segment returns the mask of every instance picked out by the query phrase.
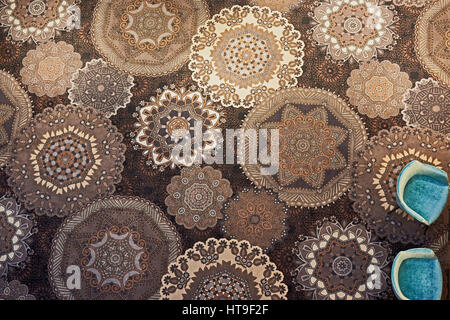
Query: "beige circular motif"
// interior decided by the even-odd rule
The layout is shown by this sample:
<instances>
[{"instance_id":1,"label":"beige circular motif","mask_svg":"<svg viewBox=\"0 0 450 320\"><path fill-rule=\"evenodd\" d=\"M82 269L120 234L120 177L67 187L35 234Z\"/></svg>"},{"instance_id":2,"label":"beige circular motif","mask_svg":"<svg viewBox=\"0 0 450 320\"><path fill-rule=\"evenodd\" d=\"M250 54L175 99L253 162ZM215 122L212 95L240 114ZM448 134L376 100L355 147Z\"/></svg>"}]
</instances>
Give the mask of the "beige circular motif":
<instances>
[{"instance_id":1,"label":"beige circular motif","mask_svg":"<svg viewBox=\"0 0 450 320\"><path fill-rule=\"evenodd\" d=\"M0 70L0 167L1 167L7 164L12 155L12 143L21 129L26 127L32 116L32 106L31 101L28 95L17 80L11 75L8 72Z\"/></svg>"},{"instance_id":2,"label":"beige circular motif","mask_svg":"<svg viewBox=\"0 0 450 320\"><path fill-rule=\"evenodd\" d=\"M40 97L45 95L51 97L53 97L64 94L71 85L70 79L75 72L82 67L81 56L75 52L73 46L63 41L57 42L52 41L41 44L35 49L29 50L23 61L23 67L20 71L23 83L28 86L28 90Z\"/></svg>"},{"instance_id":3,"label":"beige circular motif","mask_svg":"<svg viewBox=\"0 0 450 320\"><path fill-rule=\"evenodd\" d=\"M384 119L398 115L400 110L404 107L402 100L404 93L413 86L407 73L400 71L400 67L396 64L386 60L380 62L373 60L369 62L361 64L359 69L352 70L351 75L347 80L349 87L346 92L352 104L358 107L359 112L366 115L371 118L380 117Z\"/></svg>"},{"instance_id":4,"label":"beige circular motif","mask_svg":"<svg viewBox=\"0 0 450 320\"><path fill-rule=\"evenodd\" d=\"M278 90L297 85L297 79L302 73L304 43L300 39L300 34L280 13L265 7L235 6L224 9L199 29L198 33L193 39L191 59L189 67L193 72L192 78L204 89L209 93L214 101L220 101L227 106L250 108Z\"/></svg>"},{"instance_id":5,"label":"beige circular motif","mask_svg":"<svg viewBox=\"0 0 450 320\"><path fill-rule=\"evenodd\" d=\"M450 87L450 56L449 52L450 44L450 37L449 33L450 23L450 2L447 0L438 0L424 9L417 21L415 29L415 50L420 62L429 73L445 87Z\"/></svg>"},{"instance_id":6,"label":"beige circular motif","mask_svg":"<svg viewBox=\"0 0 450 320\"><path fill-rule=\"evenodd\" d=\"M258 187L266 187L278 193L279 200L286 202L290 206L314 207L323 206L335 201L347 191L351 183L350 166L354 159L357 151L362 149L367 138L364 126L357 114L348 107L343 100L331 93L320 89L302 88L292 88L281 91L265 101L252 110L244 121L242 128L246 130L251 129L279 129L279 167L278 172L272 175L263 175L261 170L264 166L259 162L253 165L247 161L243 166L244 173ZM245 153L249 155L249 139L245 140Z\"/></svg>"},{"instance_id":7,"label":"beige circular motif","mask_svg":"<svg viewBox=\"0 0 450 320\"><path fill-rule=\"evenodd\" d=\"M316 24L312 30L312 38L318 45L327 47L327 52L334 60L346 60L351 58L357 61L367 61L377 56L377 50L381 49L385 49L394 44L393 36L394 34L390 27L394 21L394 13L389 9L387 5L381 5L379 0L354 1L348 0L331 0L328 2L321 2L314 10L313 17Z\"/></svg>"},{"instance_id":8,"label":"beige circular motif","mask_svg":"<svg viewBox=\"0 0 450 320\"><path fill-rule=\"evenodd\" d=\"M209 9L204 0L173 0L169 1L155 0L125 0L121 1L107 0L100 0L95 7L91 29L91 34L95 47L105 60L116 68L128 74L154 77L164 75L175 71L182 67L189 59L191 40L197 30L209 17Z\"/></svg>"}]
</instances>

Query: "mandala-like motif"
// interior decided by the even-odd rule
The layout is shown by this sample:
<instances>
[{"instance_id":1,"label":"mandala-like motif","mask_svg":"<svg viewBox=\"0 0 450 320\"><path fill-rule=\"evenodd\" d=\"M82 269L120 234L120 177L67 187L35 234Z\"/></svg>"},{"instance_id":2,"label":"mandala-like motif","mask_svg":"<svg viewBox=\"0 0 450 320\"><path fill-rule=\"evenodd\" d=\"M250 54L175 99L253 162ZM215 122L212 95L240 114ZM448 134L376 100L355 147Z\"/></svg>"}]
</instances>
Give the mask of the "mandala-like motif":
<instances>
[{"instance_id":1,"label":"mandala-like motif","mask_svg":"<svg viewBox=\"0 0 450 320\"><path fill-rule=\"evenodd\" d=\"M306 237L302 242L297 242L293 250L300 264L293 273L295 277L294 284L298 285L297 289L306 291L311 294L313 299L322 300L366 300L377 296L388 288L386 280L388 277L386 273L388 250L383 244L371 241L371 233L361 224L355 224L351 223L344 228L337 221L326 221L318 227L314 237Z\"/></svg>"},{"instance_id":2,"label":"mandala-like motif","mask_svg":"<svg viewBox=\"0 0 450 320\"><path fill-rule=\"evenodd\" d=\"M127 300L158 299L161 282L161 278L165 273L169 264L175 261L181 252L181 240L174 226L165 216L160 208L146 200L138 198L115 196L96 200L66 220L59 229L53 241L49 266L49 278L52 286L58 298L62 299L89 300ZM67 280L69 276L66 272L67 266L78 265L82 270L81 289L74 289L67 286Z\"/></svg>"},{"instance_id":3,"label":"mandala-like motif","mask_svg":"<svg viewBox=\"0 0 450 320\"><path fill-rule=\"evenodd\" d=\"M361 61L368 61L377 55L377 50L386 49L394 44L394 34L390 27L394 21L394 13L389 9L387 5L381 5L379 0L354 1L348 0L329 0L329 2L321 2L319 6L314 9L313 18L316 23L312 30L312 38L318 45L327 47L327 52L333 59L345 61L351 57L358 62Z\"/></svg>"},{"instance_id":4,"label":"mandala-like motif","mask_svg":"<svg viewBox=\"0 0 450 320\"><path fill-rule=\"evenodd\" d=\"M349 195L354 202L353 207L367 223L370 228L381 238L387 237L391 242L412 243L416 245L421 245L427 240L425 234L426 226L414 219L399 207L396 200L396 189L397 179L404 166L414 160L435 166L450 173L450 140L444 135L428 129L418 129L407 127L393 127L390 131L384 130L380 131L378 135L371 138L364 150L360 152L353 166L354 167L352 189Z\"/></svg>"},{"instance_id":5,"label":"mandala-like motif","mask_svg":"<svg viewBox=\"0 0 450 320\"><path fill-rule=\"evenodd\" d=\"M91 29L92 38L96 49L108 63L127 74L148 76L153 77L164 75L178 70L189 60L191 41L197 30L209 17L209 10L205 0L100 0L95 7Z\"/></svg>"},{"instance_id":6,"label":"mandala-like motif","mask_svg":"<svg viewBox=\"0 0 450 320\"><path fill-rule=\"evenodd\" d=\"M23 90L20 84L13 76L6 72L0 70L0 167L6 165L11 157L12 151L12 144L20 130L26 126L32 117L32 105L29 97L25 90Z\"/></svg>"},{"instance_id":7,"label":"mandala-like motif","mask_svg":"<svg viewBox=\"0 0 450 320\"><path fill-rule=\"evenodd\" d=\"M393 3L398 6L415 7L419 8L422 7L427 6L435 1L436 0L393 0Z\"/></svg>"},{"instance_id":8,"label":"mandala-like motif","mask_svg":"<svg viewBox=\"0 0 450 320\"><path fill-rule=\"evenodd\" d=\"M277 1L269 0L252 0L250 4L255 5L262 7L269 7L271 10L278 11L283 13L287 13L291 10L297 8L302 1L303 3L303 0L281 0Z\"/></svg>"},{"instance_id":9,"label":"mandala-like motif","mask_svg":"<svg viewBox=\"0 0 450 320\"><path fill-rule=\"evenodd\" d=\"M287 287L283 282L284 276L270 260L268 256L262 253L262 249L245 241L241 241L211 238L203 242L198 242L194 244L193 248L188 250L168 267L168 272L162 279L161 295L162 299L177 300L275 300L286 299Z\"/></svg>"},{"instance_id":10,"label":"mandala-like motif","mask_svg":"<svg viewBox=\"0 0 450 320\"><path fill-rule=\"evenodd\" d=\"M178 15L178 9L169 1L160 1L138 0L128 6L122 16L122 22L120 25L124 38L132 45L141 50L148 50L150 51L167 46L173 40L175 35L180 29L181 18Z\"/></svg>"},{"instance_id":11,"label":"mandala-like motif","mask_svg":"<svg viewBox=\"0 0 450 320\"><path fill-rule=\"evenodd\" d=\"M193 167L181 169L181 175L172 177L171 182L167 187L168 195L165 200L169 214L175 216L176 223L183 226L188 229L196 228L203 230L216 225L218 219L222 219L223 215L221 211L222 207L227 199L232 196L233 192L227 179L222 178L222 173L209 166L203 168Z\"/></svg>"},{"instance_id":12,"label":"mandala-like motif","mask_svg":"<svg viewBox=\"0 0 450 320\"><path fill-rule=\"evenodd\" d=\"M75 0L8 0L0 2L0 25L9 28L8 33L14 41L25 41L30 38L35 42L46 42L55 37L56 30L66 30L73 16L68 9L75 3Z\"/></svg>"},{"instance_id":13,"label":"mandala-like motif","mask_svg":"<svg viewBox=\"0 0 450 320\"><path fill-rule=\"evenodd\" d=\"M274 243L279 241L287 235L287 208L270 192L264 189L258 189L254 188L251 190L245 189L237 194L232 200L225 204L224 214L225 216L222 226L223 233L228 237L240 240L245 240L266 250L272 247Z\"/></svg>"},{"instance_id":14,"label":"mandala-like motif","mask_svg":"<svg viewBox=\"0 0 450 320\"><path fill-rule=\"evenodd\" d=\"M35 296L29 294L29 290L27 286L21 283L17 280L14 280L10 282L0 279L0 300L36 300Z\"/></svg>"},{"instance_id":15,"label":"mandala-like motif","mask_svg":"<svg viewBox=\"0 0 450 320\"><path fill-rule=\"evenodd\" d=\"M98 288L106 292L111 291L118 291L131 289L137 283L142 279L142 275L148 268L149 253L146 249L146 241L142 239L139 233L131 230L127 227L123 227L113 226L108 229L104 229L99 231L90 238L87 245L83 248L81 262L84 276L91 286Z\"/></svg>"},{"instance_id":16,"label":"mandala-like motif","mask_svg":"<svg viewBox=\"0 0 450 320\"><path fill-rule=\"evenodd\" d=\"M32 120L27 128L23 129L18 137L13 151L14 155L8 170L10 177L8 182L16 194L29 210L35 210L36 214L66 216L78 211L82 207L97 197L105 196L113 193L115 189L114 184L120 183L123 168L125 145L121 143L123 137L105 116L91 108L59 105L52 109L47 109Z\"/></svg>"},{"instance_id":17,"label":"mandala-like motif","mask_svg":"<svg viewBox=\"0 0 450 320\"><path fill-rule=\"evenodd\" d=\"M415 127L428 128L447 135L450 134L450 89L440 86L439 83L431 78L423 79L415 84L414 88L406 92L403 98L403 102L405 106L404 110L402 110L403 118L408 125Z\"/></svg>"},{"instance_id":18,"label":"mandala-like motif","mask_svg":"<svg viewBox=\"0 0 450 320\"><path fill-rule=\"evenodd\" d=\"M34 223L32 220L21 212L21 206L17 204L14 198L4 196L0 198L0 276L8 272L8 266L17 266L24 261L25 261L28 256L29 246L29 239L32 234Z\"/></svg>"},{"instance_id":19,"label":"mandala-like motif","mask_svg":"<svg viewBox=\"0 0 450 320\"><path fill-rule=\"evenodd\" d=\"M132 98L131 89L134 84L134 78L130 75L124 74L108 66L107 63L100 59L95 59L86 63L85 67L76 72L73 76L71 81L72 85L68 96L72 104L83 106L92 107L97 110L103 112L108 117L117 114L118 108L125 108Z\"/></svg>"},{"instance_id":20,"label":"mandala-like motif","mask_svg":"<svg viewBox=\"0 0 450 320\"><path fill-rule=\"evenodd\" d=\"M76 53L72 45L62 41L57 42L49 41L49 42L41 44L36 48L28 51L26 57L22 60L23 68L19 71L22 78L22 82L27 86L29 91L40 97L46 95L50 97L55 97L64 94L71 85L70 81L73 75L82 65L80 54Z\"/></svg>"},{"instance_id":21,"label":"mandala-like motif","mask_svg":"<svg viewBox=\"0 0 450 320\"><path fill-rule=\"evenodd\" d=\"M448 18L450 14L450 4L448 0L437 0L425 8L419 17L415 26L415 51L423 67L437 80L446 88L450 88L450 19Z\"/></svg>"},{"instance_id":22,"label":"mandala-like motif","mask_svg":"<svg viewBox=\"0 0 450 320\"><path fill-rule=\"evenodd\" d=\"M193 39L191 59L189 67L193 72L192 78L204 89L209 93L214 101L221 101L225 106L242 107L252 107L280 89L294 86L298 83L296 78L302 74L304 42L300 40L300 33L278 12L272 11L268 8L244 6L234 6L230 9L225 8L200 28L198 33Z\"/></svg>"},{"instance_id":23,"label":"mandala-like motif","mask_svg":"<svg viewBox=\"0 0 450 320\"><path fill-rule=\"evenodd\" d=\"M166 88L155 97L152 97L149 102L142 102L142 106L138 108L137 119L135 137L132 141L137 149L141 149L152 165L162 167L189 166L207 150L212 150L216 145L219 138L212 129L219 126L222 119L217 107L199 91L191 90L170 88ZM191 154L175 153L174 149L184 143L190 143ZM202 143L196 143L196 132L204 135ZM197 129L195 124L200 125ZM189 134L190 140L186 139Z\"/></svg>"},{"instance_id":24,"label":"mandala-like motif","mask_svg":"<svg viewBox=\"0 0 450 320\"><path fill-rule=\"evenodd\" d=\"M386 60L380 62L373 60L366 63L362 63L359 68L352 70L351 75L347 80L348 87L346 94L350 99L350 103L358 107L359 112L366 115L371 118L380 117L384 119L398 115L400 110L404 107L402 99L405 92L413 86L407 73L400 71L399 65Z\"/></svg>"},{"instance_id":25,"label":"mandala-like motif","mask_svg":"<svg viewBox=\"0 0 450 320\"><path fill-rule=\"evenodd\" d=\"M266 187L278 193L279 200L286 202L290 206L316 207L326 205L336 200L346 192L351 182L351 166L357 151L362 149L367 138L364 126L357 114L348 107L343 100L331 93L320 89L300 88L294 88L281 91L252 110L244 121L243 130L256 129L279 130L279 166L277 174L265 175L261 173L264 166L260 162L253 164L248 161L243 165L244 172L251 181L258 187ZM245 155L250 153L249 139L245 140ZM267 149L272 150L270 144Z\"/></svg>"}]
</instances>

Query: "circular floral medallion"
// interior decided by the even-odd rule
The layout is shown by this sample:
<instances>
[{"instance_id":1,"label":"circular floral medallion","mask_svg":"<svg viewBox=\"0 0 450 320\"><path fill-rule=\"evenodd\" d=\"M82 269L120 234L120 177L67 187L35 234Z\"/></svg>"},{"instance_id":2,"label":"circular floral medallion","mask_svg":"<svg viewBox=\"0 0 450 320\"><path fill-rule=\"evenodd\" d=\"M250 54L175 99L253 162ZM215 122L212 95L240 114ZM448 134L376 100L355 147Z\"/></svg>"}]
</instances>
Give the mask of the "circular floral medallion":
<instances>
[{"instance_id":1,"label":"circular floral medallion","mask_svg":"<svg viewBox=\"0 0 450 320\"><path fill-rule=\"evenodd\" d=\"M177 224L183 225L186 229L191 229L195 227L200 230L204 230L209 227L213 227L217 224L217 220L223 218L221 211L222 207L225 202L233 193L228 180L222 178L222 173L218 170L216 170L209 166L202 168L198 167L182 168L181 175L172 177L171 182L167 187L168 195L164 201L168 208L168 213L176 217L175 220Z\"/></svg>"},{"instance_id":2,"label":"circular floral medallion","mask_svg":"<svg viewBox=\"0 0 450 320\"><path fill-rule=\"evenodd\" d=\"M39 215L46 214L50 216L65 216L77 211L83 206L97 197L108 195L114 192L114 184L120 183L123 168L125 145L121 143L123 137L105 116L91 108L59 105L52 109L45 109L43 113L36 116L30 123L28 127L23 129L18 137L13 151L14 156L8 168L10 177L8 181L15 193L28 209L33 210Z\"/></svg>"},{"instance_id":3,"label":"circular floral medallion","mask_svg":"<svg viewBox=\"0 0 450 320\"><path fill-rule=\"evenodd\" d=\"M81 299L108 300L125 299L129 300L150 299L158 299L161 279L170 263L174 262L176 258L181 252L181 241L175 227L164 215L160 208L144 199L116 196L97 200L67 219L59 229L54 239L50 256L49 275L51 284L58 298L63 299ZM70 275L66 273L66 268L72 265L80 266L82 272L80 289L72 289L67 286L67 280Z\"/></svg>"},{"instance_id":4,"label":"circular floral medallion","mask_svg":"<svg viewBox=\"0 0 450 320\"><path fill-rule=\"evenodd\" d=\"M20 204L17 204L14 198L4 196L0 198L0 276L8 272L8 266L19 266L28 256L30 237L33 232L33 228L35 224L29 217L22 213Z\"/></svg>"},{"instance_id":5,"label":"circular floral medallion","mask_svg":"<svg viewBox=\"0 0 450 320\"><path fill-rule=\"evenodd\" d=\"M134 79L131 75L124 74L110 67L101 59L95 59L86 63L85 67L77 71L73 76L71 81L72 85L68 96L72 104L83 106L89 106L94 108L99 111L103 112L108 117L117 114L118 108L125 108L130 101L132 96L131 91Z\"/></svg>"},{"instance_id":6,"label":"circular floral medallion","mask_svg":"<svg viewBox=\"0 0 450 320\"><path fill-rule=\"evenodd\" d=\"M167 1L163 2L155 1L138 0L126 8L122 16L122 22L120 25L123 37L129 41L129 44L141 50L146 50L151 51L159 48L163 48L173 41L175 34L179 32L181 20L178 14L178 10L171 2Z\"/></svg>"},{"instance_id":7,"label":"circular floral medallion","mask_svg":"<svg viewBox=\"0 0 450 320\"><path fill-rule=\"evenodd\" d=\"M10 0L2 1L1 5L5 5L0 8L0 25L9 28L8 33L14 41L25 41L30 38L35 42L46 42L54 37L56 30L66 30L72 18L72 14L68 10L75 2L75 0Z\"/></svg>"},{"instance_id":8,"label":"circular floral medallion","mask_svg":"<svg viewBox=\"0 0 450 320\"><path fill-rule=\"evenodd\" d=\"M204 0L125 0L121 1L107 0L99 0L94 11L91 30L93 42L97 50L111 65L125 73L155 77L174 72L183 66L189 59L191 40L197 31L198 27L204 23L209 17L209 9Z\"/></svg>"},{"instance_id":9,"label":"circular floral medallion","mask_svg":"<svg viewBox=\"0 0 450 320\"><path fill-rule=\"evenodd\" d=\"M425 234L425 225L417 221L399 207L396 200L396 189L397 179L401 171L406 164L414 160L433 165L450 173L450 140L443 135L428 129L416 129L408 127L393 127L390 131L381 130L377 136L372 137L368 144L358 155L354 164L354 171L353 176L354 180L350 198L355 201L353 207L375 232L381 238L386 237L392 242L412 243L418 245L423 244L426 239Z\"/></svg>"},{"instance_id":10,"label":"circular floral medallion","mask_svg":"<svg viewBox=\"0 0 450 320\"><path fill-rule=\"evenodd\" d=\"M336 221L326 221L317 228L315 236L304 237L303 241L296 243L293 252L297 257L299 266L293 271L294 284L298 285L297 290L304 290L312 295L312 299L323 300L358 300L367 299L378 296L382 292L386 290L388 286L386 281L388 277L386 273L388 250L382 243L371 242L371 233L361 224L355 224L351 223L344 228Z\"/></svg>"},{"instance_id":11,"label":"circular floral medallion","mask_svg":"<svg viewBox=\"0 0 450 320\"><path fill-rule=\"evenodd\" d=\"M142 149L144 154L153 165L162 167L189 166L207 150L212 150L216 145L219 138L212 129L219 127L222 114L218 110L200 91L188 90L184 88L176 89L172 86L169 90L166 86L163 91L159 90L157 97L152 97L149 102L142 102L138 110L136 128L135 137L132 142L136 144L135 149ZM190 150L191 154L183 154L182 149L177 156L175 148L184 143L191 144ZM195 136L203 133L203 142L197 143Z\"/></svg>"},{"instance_id":12,"label":"circular floral medallion","mask_svg":"<svg viewBox=\"0 0 450 320\"><path fill-rule=\"evenodd\" d=\"M11 156L12 143L20 130L26 126L32 117L32 105L29 97L25 90L23 90L19 82L11 75L5 71L0 71L0 167L1 167L7 164Z\"/></svg>"},{"instance_id":13,"label":"circular floral medallion","mask_svg":"<svg viewBox=\"0 0 450 320\"><path fill-rule=\"evenodd\" d=\"M36 300L35 296L28 293L28 287L24 284L23 284L16 280L14 280L8 283L7 281L0 279L0 300Z\"/></svg>"},{"instance_id":14,"label":"circular floral medallion","mask_svg":"<svg viewBox=\"0 0 450 320\"><path fill-rule=\"evenodd\" d=\"M403 100L405 107L402 112L403 118L409 126L427 128L446 134L450 134L450 89L440 86L439 83L431 78L423 79L415 84L415 87L405 93Z\"/></svg>"},{"instance_id":15,"label":"circular floral medallion","mask_svg":"<svg viewBox=\"0 0 450 320\"><path fill-rule=\"evenodd\" d=\"M214 101L220 101L227 106L250 108L281 88L291 87L297 85L297 79L302 73L304 43L300 39L300 33L279 13L266 8L243 6L234 6L230 9L226 8L203 25L193 40L191 59L189 67L193 72L192 78L209 93Z\"/></svg>"},{"instance_id":16,"label":"circular floral medallion","mask_svg":"<svg viewBox=\"0 0 450 320\"><path fill-rule=\"evenodd\" d=\"M28 50L26 57L22 60L23 67L20 71L23 83L28 86L28 90L40 97L44 95L51 97L55 97L64 94L71 85L70 81L73 75L82 65L80 54L76 53L72 45L62 41L56 43L51 41L39 45L36 49Z\"/></svg>"},{"instance_id":17,"label":"circular floral medallion","mask_svg":"<svg viewBox=\"0 0 450 320\"><path fill-rule=\"evenodd\" d=\"M281 0L277 1L269 0L252 0L251 3L253 5L264 7L264 6L268 7L272 10L277 11L284 13L288 13L289 11L298 7L301 2L303 2L303 0Z\"/></svg>"},{"instance_id":18,"label":"circular floral medallion","mask_svg":"<svg viewBox=\"0 0 450 320\"><path fill-rule=\"evenodd\" d=\"M450 34L449 30L450 26L450 19L448 18L450 14L450 4L448 0L437 0L424 9L419 17L415 26L415 50L420 62L427 71L445 87L450 87Z\"/></svg>"},{"instance_id":19,"label":"circular floral medallion","mask_svg":"<svg viewBox=\"0 0 450 320\"><path fill-rule=\"evenodd\" d=\"M162 279L161 295L162 299L179 300L275 300L286 299L287 287L283 282L283 275L270 260L268 256L262 253L262 249L245 241L241 241L211 238L203 242L196 242L192 249L187 250L184 255L178 257L176 262L170 265L167 273Z\"/></svg>"},{"instance_id":20,"label":"circular floral medallion","mask_svg":"<svg viewBox=\"0 0 450 320\"><path fill-rule=\"evenodd\" d=\"M286 236L287 230L287 226L286 222L287 216L287 209L271 192L264 189L258 189L254 188L251 190L245 189L241 191L230 201L225 204L224 214L225 218L222 224L222 231L228 237L240 240L245 240L266 250L272 247L275 242L279 241Z\"/></svg>"},{"instance_id":21,"label":"circular floral medallion","mask_svg":"<svg viewBox=\"0 0 450 320\"><path fill-rule=\"evenodd\" d=\"M359 112L366 115L371 118L380 117L384 119L398 115L400 110L404 107L402 100L404 94L412 85L407 73L400 71L400 67L396 64L386 60L380 62L373 60L369 62L361 64L359 69L352 70L351 75L347 80L348 88L346 94L350 99L350 103L358 107Z\"/></svg>"},{"instance_id":22,"label":"circular floral medallion","mask_svg":"<svg viewBox=\"0 0 450 320\"><path fill-rule=\"evenodd\" d=\"M270 175L263 175L261 170L265 167L260 162L253 164L248 161L243 165L244 172L251 181L258 187L266 187L278 193L279 200L284 201L290 206L316 207L326 205L336 200L346 192L351 182L351 166L357 151L362 149L367 138L364 126L357 114L348 107L343 100L331 93L320 89L302 88L294 88L281 91L252 110L244 121L243 130L256 129L278 130L279 136L279 167L277 173ZM245 155L249 154L249 139L245 140ZM272 146L267 147L270 151Z\"/></svg>"},{"instance_id":23,"label":"circular floral medallion","mask_svg":"<svg viewBox=\"0 0 450 320\"><path fill-rule=\"evenodd\" d=\"M329 0L329 2L322 2L314 9L313 18L316 23L312 30L312 38L318 45L327 47L327 52L334 60L346 60L352 58L357 61L367 61L377 56L377 50L385 49L394 44L393 36L394 34L390 27L394 21L394 13L389 9L387 5L381 5L379 0L353 1L348 0Z\"/></svg>"}]
</instances>

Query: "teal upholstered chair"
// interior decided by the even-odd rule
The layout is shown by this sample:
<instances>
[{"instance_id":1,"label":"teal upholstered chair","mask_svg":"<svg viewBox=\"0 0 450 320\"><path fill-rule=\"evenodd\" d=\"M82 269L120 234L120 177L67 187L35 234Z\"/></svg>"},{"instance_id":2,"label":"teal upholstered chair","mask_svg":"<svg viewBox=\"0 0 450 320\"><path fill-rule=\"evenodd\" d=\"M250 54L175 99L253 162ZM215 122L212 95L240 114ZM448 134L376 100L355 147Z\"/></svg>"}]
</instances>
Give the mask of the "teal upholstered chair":
<instances>
[{"instance_id":1,"label":"teal upholstered chair","mask_svg":"<svg viewBox=\"0 0 450 320\"><path fill-rule=\"evenodd\" d=\"M448 198L449 188L448 177L446 172L434 166L422 163L415 160L406 165L402 170L398 178L396 193L398 205L410 215L419 221L427 225L431 224L439 217L445 206Z\"/></svg>"},{"instance_id":2,"label":"teal upholstered chair","mask_svg":"<svg viewBox=\"0 0 450 320\"><path fill-rule=\"evenodd\" d=\"M435 254L431 249L425 248L417 248L399 252L394 260L391 273L392 283L395 295L402 300L440 300L442 292L443 280L440 264Z\"/></svg>"}]
</instances>

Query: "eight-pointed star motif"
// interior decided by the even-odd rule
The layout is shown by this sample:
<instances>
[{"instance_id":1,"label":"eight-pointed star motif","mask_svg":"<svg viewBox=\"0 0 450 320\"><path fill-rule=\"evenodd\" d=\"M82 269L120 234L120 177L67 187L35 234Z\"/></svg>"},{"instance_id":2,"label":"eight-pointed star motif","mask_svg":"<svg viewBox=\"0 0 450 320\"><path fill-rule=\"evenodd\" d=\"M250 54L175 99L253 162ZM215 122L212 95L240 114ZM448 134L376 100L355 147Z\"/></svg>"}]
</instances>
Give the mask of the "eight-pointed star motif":
<instances>
[{"instance_id":1,"label":"eight-pointed star motif","mask_svg":"<svg viewBox=\"0 0 450 320\"><path fill-rule=\"evenodd\" d=\"M313 187L320 187L323 183L325 178L326 170L339 170L346 166L346 159L338 149L338 147L346 138L347 132L342 128L328 124L328 113L324 107L318 107L313 109L305 114L299 109L292 105L289 105L283 110L280 122L270 123L264 126L269 129L279 129L280 139L280 149L279 153L280 165L278 176L281 185L290 185L301 179Z\"/></svg>"}]
</instances>

